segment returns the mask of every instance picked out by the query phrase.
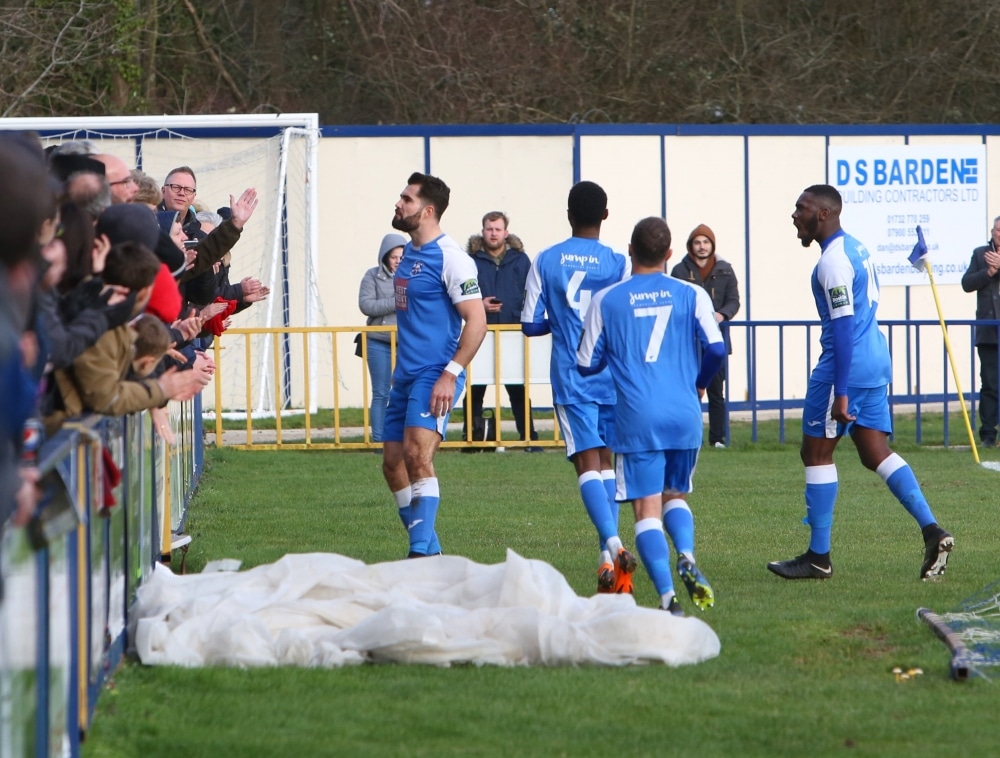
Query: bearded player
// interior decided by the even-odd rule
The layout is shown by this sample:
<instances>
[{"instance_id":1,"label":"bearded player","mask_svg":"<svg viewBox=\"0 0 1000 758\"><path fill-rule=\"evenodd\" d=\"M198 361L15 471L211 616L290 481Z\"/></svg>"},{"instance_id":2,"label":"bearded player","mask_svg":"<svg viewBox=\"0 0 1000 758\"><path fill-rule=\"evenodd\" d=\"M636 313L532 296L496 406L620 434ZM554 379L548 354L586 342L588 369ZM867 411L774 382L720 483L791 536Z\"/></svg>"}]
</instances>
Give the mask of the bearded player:
<instances>
[{"instance_id":1,"label":"bearded player","mask_svg":"<svg viewBox=\"0 0 1000 758\"><path fill-rule=\"evenodd\" d=\"M486 334L486 318L478 283L476 265L455 240L442 232L439 221L450 201L450 189L440 178L420 173L412 173L396 204L392 226L410 236L394 278L398 339L397 354L383 432L383 475L395 498L403 524L409 533L409 558L439 554L442 550L434 527L441 494L433 463L434 455L444 437L450 411L465 387L465 366L472 361Z\"/></svg>"}]
</instances>

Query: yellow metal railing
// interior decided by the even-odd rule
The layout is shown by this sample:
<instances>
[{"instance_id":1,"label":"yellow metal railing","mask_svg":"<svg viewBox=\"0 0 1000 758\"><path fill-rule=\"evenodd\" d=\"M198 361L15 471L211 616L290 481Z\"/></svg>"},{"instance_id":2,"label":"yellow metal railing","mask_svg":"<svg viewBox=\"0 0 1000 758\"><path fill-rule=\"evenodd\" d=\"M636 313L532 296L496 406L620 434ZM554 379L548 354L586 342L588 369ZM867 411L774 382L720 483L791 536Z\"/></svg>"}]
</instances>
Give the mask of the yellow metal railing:
<instances>
[{"instance_id":1,"label":"yellow metal railing","mask_svg":"<svg viewBox=\"0 0 1000 758\"><path fill-rule=\"evenodd\" d=\"M375 332L389 333L393 367L396 353L396 330L392 327L354 327L304 327L232 328L216 339L213 347L216 366L214 436L216 446L262 450L285 449L378 449L382 444L370 438L370 382L367 366L368 334ZM273 428L253 416L254 370L268 346L271 352L274 377L282 377L282 361L292 355L292 350L282 350L282 340L301 338L301 350L297 352L301 362L302 390L301 408L287 408L281 382L276 379L273 383L273 407L303 414L302 432L289 433L280 411L274 414ZM345 426L342 422L341 384L338 380L344 367L337 339L361 334L361 360L353 360L346 373L361 372L362 398L360 398L363 426ZM453 411L449 432L442 446L446 448L563 447L558 424L552 413L552 439L520 440L515 433L504 436L501 423L494 424L493 439L478 441L471 440L471 423L458 436L453 427L458 425ZM226 357L226 345L234 340L242 340L245 386L242 408L247 409L241 430L226 430L223 415L225 377L234 369ZM330 339L333 348L329 357L330 366L319 367L315 374L331 376L332 408L310 413L313 403L310 375L310 362L324 358L320 351L310 350L310 336L324 335ZM479 383L494 384L494 409L502 408L502 369L501 332L520 332L519 325L489 325L488 330L493 333L493 375L488 382L474 376L467 366L466 389L475 377ZM525 338L523 344L525 399L525 426L530 429L531 361L529 340ZM461 406L466 416L471 415L471 395L466 391ZM270 345L258 344L255 351L255 336L269 339ZM316 426L328 412L330 426Z\"/></svg>"}]
</instances>

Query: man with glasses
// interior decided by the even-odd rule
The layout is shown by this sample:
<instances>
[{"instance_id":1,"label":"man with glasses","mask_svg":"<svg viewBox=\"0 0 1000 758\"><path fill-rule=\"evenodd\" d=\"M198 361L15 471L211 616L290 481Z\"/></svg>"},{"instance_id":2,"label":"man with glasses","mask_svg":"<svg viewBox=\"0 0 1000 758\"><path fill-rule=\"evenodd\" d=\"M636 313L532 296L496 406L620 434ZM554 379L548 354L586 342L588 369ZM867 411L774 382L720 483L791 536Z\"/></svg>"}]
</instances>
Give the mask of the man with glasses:
<instances>
[{"instance_id":1,"label":"man with glasses","mask_svg":"<svg viewBox=\"0 0 1000 758\"><path fill-rule=\"evenodd\" d=\"M110 154L98 154L93 157L105 166L105 178L110 188L112 204L131 203L137 191L137 186L131 174L130 170L120 158Z\"/></svg>"},{"instance_id":2,"label":"man with glasses","mask_svg":"<svg viewBox=\"0 0 1000 758\"><path fill-rule=\"evenodd\" d=\"M163 200L160 206L161 210L175 211L180 213L182 226L186 235L190 239L202 239L205 235L202 231L192 206L197 192L197 183L193 170L185 165L174 169L169 172L161 189Z\"/></svg>"}]
</instances>

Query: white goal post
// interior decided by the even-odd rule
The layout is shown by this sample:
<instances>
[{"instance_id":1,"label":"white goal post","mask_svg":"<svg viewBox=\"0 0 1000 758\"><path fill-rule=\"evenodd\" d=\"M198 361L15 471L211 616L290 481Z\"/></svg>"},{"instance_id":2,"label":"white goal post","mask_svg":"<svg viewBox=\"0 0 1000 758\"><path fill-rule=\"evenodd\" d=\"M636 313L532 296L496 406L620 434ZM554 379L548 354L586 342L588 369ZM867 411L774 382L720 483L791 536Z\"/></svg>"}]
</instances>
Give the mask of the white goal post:
<instances>
[{"instance_id":1,"label":"white goal post","mask_svg":"<svg viewBox=\"0 0 1000 758\"><path fill-rule=\"evenodd\" d=\"M183 116L0 118L0 130L36 131L47 146L70 140L91 140L97 151L115 154L162 184L169 169L187 165L195 171L198 191L195 201L210 210L229 205L229 195L237 196L249 186L257 187L260 204L233 252L231 280L235 283L245 276L258 278L271 289L271 296L236 316L232 326L255 328L326 325L317 286L319 125L317 113L261 115L247 114ZM222 343L226 352L222 410L252 411L255 416L272 415L287 407L303 408L304 384L309 383L310 411L315 411L321 356L329 350L321 337L309 335L309 365L303 368L301 340L264 336L252 338L252 408L247 408L244 339L233 336ZM215 408L214 394L204 393L205 407ZM278 344L277 361L271 348Z\"/></svg>"}]
</instances>

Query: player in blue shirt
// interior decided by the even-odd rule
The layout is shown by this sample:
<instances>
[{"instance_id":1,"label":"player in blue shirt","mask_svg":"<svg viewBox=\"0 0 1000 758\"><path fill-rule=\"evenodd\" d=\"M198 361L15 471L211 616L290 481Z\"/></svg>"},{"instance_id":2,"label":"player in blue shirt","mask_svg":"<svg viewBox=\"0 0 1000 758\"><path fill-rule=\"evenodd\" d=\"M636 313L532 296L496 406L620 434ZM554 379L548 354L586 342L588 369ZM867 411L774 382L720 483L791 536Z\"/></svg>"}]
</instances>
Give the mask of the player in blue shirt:
<instances>
[{"instance_id":1,"label":"player in blue shirt","mask_svg":"<svg viewBox=\"0 0 1000 758\"><path fill-rule=\"evenodd\" d=\"M581 495L588 514L598 533L601 552L598 574L598 592L631 593L636 560L633 554L624 548L618 534L618 507L614 499L615 477L609 445L613 435L613 409L617 399L614 384L607 370L584 378L576 369L576 351L592 294L622 279L626 265L625 258L600 242L600 228L608 214L606 192L594 182L585 181L575 184L568 196L568 218L572 231L570 238L540 253L533 262L526 284L525 299L521 317L523 333L530 337L552 333L550 378L556 414L566 443L567 457L575 466Z\"/></svg>"},{"instance_id":2,"label":"player in blue shirt","mask_svg":"<svg viewBox=\"0 0 1000 758\"><path fill-rule=\"evenodd\" d=\"M486 317L478 285L476 264L456 242L441 231L440 218L448 206L451 190L437 177L413 172L396 205L392 227L411 235L394 278L398 339L396 362L383 431L383 474L397 502L400 518L409 533L409 558L438 554L442 551L434 528L440 497L433 459L446 430L450 410L464 389L465 367L474 357L486 334Z\"/></svg>"},{"instance_id":3,"label":"player in blue shirt","mask_svg":"<svg viewBox=\"0 0 1000 758\"><path fill-rule=\"evenodd\" d=\"M806 521L811 531L809 550L793 559L768 563L768 569L785 579L829 579L834 571L830 559L831 531L839 478L832 456L841 437L849 432L864 466L880 475L895 496L921 527L925 550L919 578L927 580L944 574L954 537L938 525L910 466L886 444L892 428L886 389L891 379L891 357L877 321L879 288L874 266L863 244L841 230L842 199L838 191L830 185L812 185L799 196L792 219L804 248L818 240L822 254L812 274L812 289L821 321L821 356L810 377L803 413L803 437L800 454L806 473Z\"/></svg>"},{"instance_id":4,"label":"player in blue shirt","mask_svg":"<svg viewBox=\"0 0 1000 758\"><path fill-rule=\"evenodd\" d=\"M597 293L592 300L576 355L580 374L591 375L608 367L620 398L615 408L615 438L612 446L616 455L617 499L633 501L637 550L661 598L661 608L683 616L674 592L664 529L669 533L678 554L677 570L696 606L704 610L714 604L714 592L694 560L694 520L685 496L692 491L692 479L703 435L701 399L725 358L725 346L711 298L703 288L665 274L665 262L670 256L671 233L664 219L649 217L636 224L629 247L633 275Z\"/></svg>"}]
</instances>

